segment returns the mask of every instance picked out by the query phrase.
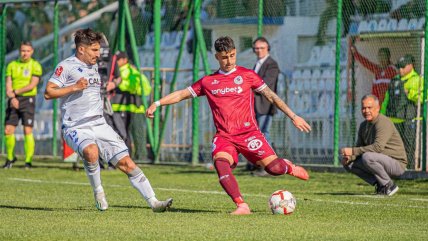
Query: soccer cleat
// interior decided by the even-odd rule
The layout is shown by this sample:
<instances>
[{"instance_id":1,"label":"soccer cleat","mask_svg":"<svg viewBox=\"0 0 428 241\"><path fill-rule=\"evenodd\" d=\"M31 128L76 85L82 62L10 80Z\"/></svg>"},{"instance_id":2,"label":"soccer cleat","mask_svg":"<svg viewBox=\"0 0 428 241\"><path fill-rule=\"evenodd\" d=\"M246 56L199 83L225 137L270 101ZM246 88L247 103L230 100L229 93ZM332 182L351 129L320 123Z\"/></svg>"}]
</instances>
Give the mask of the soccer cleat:
<instances>
[{"instance_id":1,"label":"soccer cleat","mask_svg":"<svg viewBox=\"0 0 428 241\"><path fill-rule=\"evenodd\" d=\"M296 177L303 180L307 180L309 179L309 175L305 169L303 167L299 166L293 164L290 160L284 159L284 160L291 168L292 169L288 172L287 173L292 176Z\"/></svg>"},{"instance_id":2,"label":"soccer cleat","mask_svg":"<svg viewBox=\"0 0 428 241\"><path fill-rule=\"evenodd\" d=\"M25 169L27 170L31 170L32 168L32 163L30 162L26 162L25 165Z\"/></svg>"},{"instance_id":3,"label":"soccer cleat","mask_svg":"<svg viewBox=\"0 0 428 241\"><path fill-rule=\"evenodd\" d=\"M250 208L249 208L248 204L244 203L242 203L237 205L237 209L235 211L231 212L231 215L247 215L251 214Z\"/></svg>"},{"instance_id":4,"label":"soccer cleat","mask_svg":"<svg viewBox=\"0 0 428 241\"><path fill-rule=\"evenodd\" d=\"M393 195L399 190L399 187L395 184L392 182L390 183L385 185L381 187L378 193L380 195L392 196Z\"/></svg>"},{"instance_id":5,"label":"soccer cleat","mask_svg":"<svg viewBox=\"0 0 428 241\"><path fill-rule=\"evenodd\" d=\"M15 163L17 160L15 156L13 159L14 160L7 160L6 158L6 161L4 165L2 166L4 169L8 169L12 168L14 162Z\"/></svg>"},{"instance_id":6,"label":"soccer cleat","mask_svg":"<svg viewBox=\"0 0 428 241\"><path fill-rule=\"evenodd\" d=\"M172 204L173 200L174 199L170 198L164 201L156 201L151 207L153 212L163 212L167 210Z\"/></svg>"},{"instance_id":7,"label":"soccer cleat","mask_svg":"<svg viewBox=\"0 0 428 241\"><path fill-rule=\"evenodd\" d=\"M106 199L105 194L104 192L102 192L94 194L95 199L96 203L96 208L100 211L104 211L108 209L108 204Z\"/></svg>"}]
</instances>

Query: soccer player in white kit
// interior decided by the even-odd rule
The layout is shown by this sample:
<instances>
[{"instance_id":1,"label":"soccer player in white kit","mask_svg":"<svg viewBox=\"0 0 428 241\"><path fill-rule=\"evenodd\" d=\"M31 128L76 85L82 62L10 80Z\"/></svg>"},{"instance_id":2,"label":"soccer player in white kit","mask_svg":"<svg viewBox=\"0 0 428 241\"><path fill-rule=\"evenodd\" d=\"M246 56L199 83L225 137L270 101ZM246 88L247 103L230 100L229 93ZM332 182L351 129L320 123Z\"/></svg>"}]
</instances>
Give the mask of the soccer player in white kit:
<instances>
[{"instance_id":1,"label":"soccer player in white kit","mask_svg":"<svg viewBox=\"0 0 428 241\"><path fill-rule=\"evenodd\" d=\"M127 174L133 187L137 189L147 202L154 212L163 212L172 205L172 197L163 202L157 199L149 181L139 167L130 158L127 147L122 139L106 122L103 116L103 106L100 94L101 80L98 70L97 60L100 56L100 43L103 35L88 28L79 30L75 34L76 54L64 60L58 64L54 73L47 84L44 98L49 99L61 98L62 133L67 144L82 157L86 173L93 189L97 209L103 211L109 208L101 182L99 161L99 156L108 161Z\"/></svg>"}]
</instances>

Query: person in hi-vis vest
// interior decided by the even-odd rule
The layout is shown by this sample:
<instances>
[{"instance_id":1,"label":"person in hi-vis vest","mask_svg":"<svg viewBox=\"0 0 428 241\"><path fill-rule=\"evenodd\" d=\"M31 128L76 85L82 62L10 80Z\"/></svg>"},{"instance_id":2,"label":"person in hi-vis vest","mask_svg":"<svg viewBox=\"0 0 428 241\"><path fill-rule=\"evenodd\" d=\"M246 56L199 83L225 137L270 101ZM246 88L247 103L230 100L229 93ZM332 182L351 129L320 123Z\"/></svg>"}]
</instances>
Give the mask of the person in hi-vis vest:
<instances>
[{"instance_id":1,"label":"person in hi-vis vest","mask_svg":"<svg viewBox=\"0 0 428 241\"><path fill-rule=\"evenodd\" d=\"M116 87L111 99L110 99L113 112L113 115L119 115L125 125L125 129L127 136L124 141L132 154L132 142L130 136L130 128L132 116L135 114L140 114L145 113L145 109L141 99L141 95L147 96L150 95L152 89L149 81L145 75L139 72L137 68L129 63L128 55L122 51L118 51L116 54L116 61L120 74L120 78L117 78L113 81Z\"/></svg>"},{"instance_id":2,"label":"person in hi-vis vest","mask_svg":"<svg viewBox=\"0 0 428 241\"><path fill-rule=\"evenodd\" d=\"M399 70L399 74L391 80L381 108L381 113L389 117L396 127L400 134L405 146L408 160L410 164L414 160L416 137L416 122L418 119L417 112L418 104L423 103L423 79L414 69L415 60L412 55L406 54L399 59L397 63L397 67Z\"/></svg>"}]
</instances>

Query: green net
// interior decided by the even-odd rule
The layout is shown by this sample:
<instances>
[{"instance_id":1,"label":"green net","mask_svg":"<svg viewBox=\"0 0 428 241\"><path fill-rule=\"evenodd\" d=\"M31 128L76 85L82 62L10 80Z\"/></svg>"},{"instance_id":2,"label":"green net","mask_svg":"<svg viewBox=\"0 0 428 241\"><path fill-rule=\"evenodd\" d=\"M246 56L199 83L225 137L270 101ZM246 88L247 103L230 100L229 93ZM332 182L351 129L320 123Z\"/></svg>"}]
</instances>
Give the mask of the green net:
<instances>
[{"instance_id":1,"label":"green net","mask_svg":"<svg viewBox=\"0 0 428 241\"><path fill-rule=\"evenodd\" d=\"M2 4L1 9L6 8L6 29L5 46L6 53L5 60L6 64L14 60L19 58L19 48L22 41L31 41L34 48L34 53L32 57L42 65L43 73L38 85L38 93L36 99L36 110L33 131L36 141L35 155L52 155L52 143L53 129L57 128L58 140L61 140L59 128L59 125L52 125L52 119L53 115L52 102L44 100L43 94L47 80L51 77L54 66L53 33L54 1L21 1L24 3L16 3ZM103 19L99 17L99 11L106 11L106 16L113 16L118 7L111 6L115 1L108 0L102 1L76 1L58 1L59 13L59 61L71 56L74 52L73 34L78 28L90 27L102 30L108 26L113 28L111 18L108 23ZM24 135L22 126L19 125L15 133L18 142L15 148L17 154L24 154L23 139ZM5 113L1 113L1 118L5 119Z\"/></svg>"},{"instance_id":2,"label":"green net","mask_svg":"<svg viewBox=\"0 0 428 241\"><path fill-rule=\"evenodd\" d=\"M335 95L339 103L338 148L355 145L358 127L363 120L360 109L360 100L363 95L371 93L378 95L382 101L392 77L400 73L395 65L400 58L408 54L413 55L415 71L423 76L425 12L426 0L343 0L342 16L337 16L338 1L332 0L319 1L305 0L264 0L263 5L262 35L269 40L271 48L270 54L279 64L280 72L277 93L297 114L305 118L312 127L312 132L308 134L298 131L283 113L274 115L271 130L271 142L279 157L289 158L298 163L323 164L333 164L335 155ZM257 37L259 6L259 0L204 0L200 17L208 55L207 60L212 71L219 68L213 54L213 43L218 37L227 35L233 38L238 51L238 65L252 69L257 61L252 49L252 42ZM186 18L190 13L191 1L181 1L163 0L161 4L161 87L161 96L167 95L173 89L182 89L192 84L194 26L191 22L188 33L184 29ZM90 8L91 1L60 1L65 3L60 5L61 47L60 60L72 53L72 31L82 27L91 27L105 34L113 47L118 45L118 5L114 6L115 1L100 1L96 7ZM160 154L160 162L191 162L192 138L192 108L190 99L171 106L169 117L161 120L161 124L166 123ZM19 41L33 34L41 37L30 37L32 41L43 38L52 31L52 2L32 4L10 4L10 19L22 19L22 12L26 18L20 21L8 20L9 31L8 56L17 48ZM132 20L139 56L132 56L129 35L125 35L125 49L132 58L139 58L143 72L153 83L154 73L154 1L129 1ZM421 123L422 109L418 106L424 101L419 93L413 96L416 108L415 115L407 118L401 132L409 160L408 169L419 169L422 158ZM200 98L199 121L199 162L211 161L211 144L215 129L206 98ZM143 117L137 115L132 125L135 149L134 154L137 159L147 160L151 153L147 140L147 131ZM52 70L51 41L40 41L34 57L42 61L46 73ZM173 83L174 72L182 39L184 44L177 80ZM336 61L336 39L339 35L339 62ZM30 31L23 25L46 25L42 33L39 26L33 26ZM338 87L336 91L336 63L339 67L338 78ZM341 32L336 34L337 20L341 25ZM204 75L203 66L200 60L200 78ZM47 16L38 15L42 8ZM39 110L52 108L49 104ZM390 61L383 63L386 54ZM154 100L151 94L149 103Z\"/></svg>"},{"instance_id":3,"label":"green net","mask_svg":"<svg viewBox=\"0 0 428 241\"><path fill-rule=\"evenodd\" d=\"M347 65L350 74L348 78L351 89L350 93L354 98L354 121L358 124L363 120L360 112L360 100L363 95L371 93L377 96L382 104L381 112L390 118L399 132L405 146L408 162L407 168L420 170L422 157L422 105L423 101L422 92L423 81L421 75L423 75L423 60L425 16L425 1L414 0L410 1L395 1L391 4L386 1L377 1L377 5L366 8L363 4L358 10L365 14L351 19L349 45L350 55ZM371 10L364 13L361 8Z\"/></svg>"}]
</instances>

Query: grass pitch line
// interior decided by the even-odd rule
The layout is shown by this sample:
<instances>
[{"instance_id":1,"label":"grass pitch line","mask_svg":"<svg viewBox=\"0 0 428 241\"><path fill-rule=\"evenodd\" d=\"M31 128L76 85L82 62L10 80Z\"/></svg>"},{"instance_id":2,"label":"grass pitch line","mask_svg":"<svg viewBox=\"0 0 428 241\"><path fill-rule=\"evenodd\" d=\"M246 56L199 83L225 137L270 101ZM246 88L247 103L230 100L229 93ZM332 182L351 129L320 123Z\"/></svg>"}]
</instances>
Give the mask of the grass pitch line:
<instances>
[{"instance_id":1,"label":"grass pitch line","mask_svg":"<svg viewBox=\"0 0 428 241\"><path fill-rule=\"evenodd\" d=\"M416 198L412 198L409 200L416 201L428 202L428 199Z\"/></svg>"},{"instance_id":2,"label":"grass pitch line","mask_svg":"<svg viewBox=\"0 0 428 241\"><path fill-rule=\"evenodd\" d=\"M428 209L428 207L424 206L406 205L393 204L389 204L381 203L383 204L378 204L367 202L342 201L334 200L315 199L307 198L303 198L303 200L299 198L298 200L304 201L325 202L339 204L355 205L378 206L383 206L405 208L417 208ZM75 182L70 182L64 181L66 182L56 181L48 181L36 179L13 178L9 178L9 180L37 183L58 184L75 185L79 185L86 186L90 185L89 183ZM158 190L177 192L181 192L203 194L226 195L226 193L218 191L193 190L184 189L163 188L154 188ZM268 198L268 195L256 194L249 194L245 193L242 195L246 196ZM110 187L131 188L127 185L116 185L102 185L105 187ZM428 199L418 199L414 198L409 200L418 201L428 201ZM383 197L380 199L385 199L388 197ZM361 196L369 196L367 195L358 195Z\"/></svg>"},{"instance_id":3,"label":"grass pitch line","mask_svg":"<svg viewBox=\"0 0 428 241\"><path fill-rule=\"evenodd\" d=\"M69 182L65 181L63 182L53 181L49 181L34 179L15 178L9 178L9 180L19 181L24 182L43 183L54 184L60 184L73 185L77 185L88 186L90 185L89 183L73 182ZM126 187L122 185L116 185L112 184L114 185L108 185L106 186L113 187Z\"/></svg>"}]
</instances>

